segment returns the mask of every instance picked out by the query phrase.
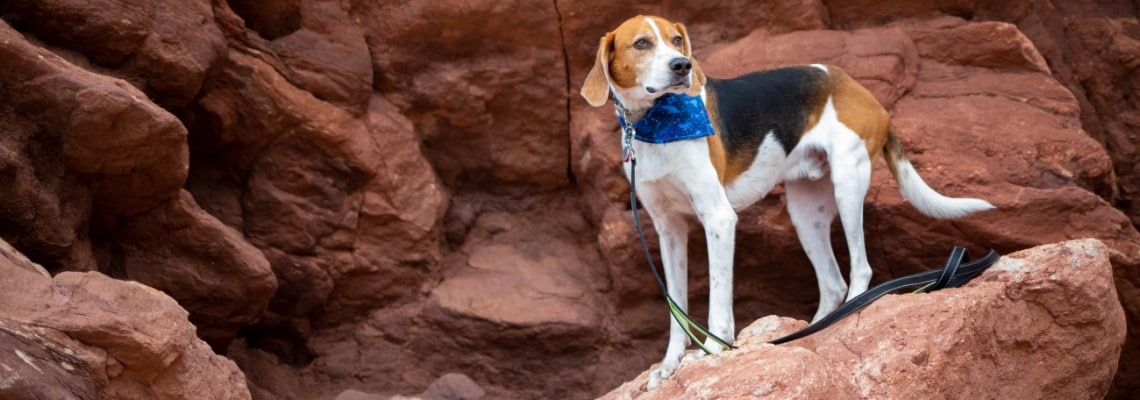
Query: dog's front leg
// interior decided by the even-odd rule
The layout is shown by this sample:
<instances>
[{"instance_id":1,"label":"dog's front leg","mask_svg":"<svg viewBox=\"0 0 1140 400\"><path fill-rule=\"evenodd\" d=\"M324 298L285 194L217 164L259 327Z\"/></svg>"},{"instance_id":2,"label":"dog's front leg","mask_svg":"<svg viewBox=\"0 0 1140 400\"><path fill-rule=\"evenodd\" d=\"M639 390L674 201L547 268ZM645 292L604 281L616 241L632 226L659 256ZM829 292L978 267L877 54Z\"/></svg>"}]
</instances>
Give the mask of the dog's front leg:
<instances>
[{"instance_id":1,"label":"dog's front leg","mask_svg":"<svg viewBox=\"0 0 1140 400\"><path fill-rule=\"evenodd\" d=\"M704 227L709 257L709 329L711 333L731 344L734 340L733 289L733 261L737 216L722 192L719 192L721 198L712 209L702 212L698 210L698 215ZM705 343L705 347L714 353L718 353L724 348L712 338L708 338Z\"/></svg>"},{"instance_id":2,"label":"dog's front leg","mask_svg":"<svg viewBox=\"0 0 1140 400\"><path fill-rule=\"evenodd\" d=\"M688 311L687 270L687 254L688 224L682 214L662 210L658 207L650 206L651 201L646 201L647 207L654 222L654 226L659 236L662 263L664 267L668 293L682 310ZM661 380L670 376L678 366L689 341L681 325L669 313L670 325L670 334L665 356L660 366L650 374L648 388L655 388Z\"/></svg>"},{"instance_id":3,"label":"dog's front leg","mask_svg":"<svg viewBox=\"0 0 1140 400\"><path fill-rule=\"evenodd\" d=\"M693 209L704 227L709 257L709 331L730 344L734 341L733 288L733 261L737 216L715 174L711 171L711 179L698 179L688 182L685 189L690 195ZM710 351L717 353L725 349L712 338L708 338L704 346Z\"/></svg>"}]
</instances>

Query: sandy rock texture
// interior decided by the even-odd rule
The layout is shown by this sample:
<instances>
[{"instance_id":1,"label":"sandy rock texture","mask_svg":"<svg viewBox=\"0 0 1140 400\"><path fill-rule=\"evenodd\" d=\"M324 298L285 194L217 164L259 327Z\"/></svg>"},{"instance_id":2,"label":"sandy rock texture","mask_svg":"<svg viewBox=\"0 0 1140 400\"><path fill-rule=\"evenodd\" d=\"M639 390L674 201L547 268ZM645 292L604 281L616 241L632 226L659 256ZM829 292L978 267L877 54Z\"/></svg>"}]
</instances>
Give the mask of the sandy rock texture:
<instances>
[{"instance_id":1,"label":"sandy rock texture","mask_svg":"<svg viewBox=\"0 0 1140 400\"><path fill-rule=\"evenodd\" d=\"M807 323L773 316L762 318L743 330L736 350L683 362L674 376L652 390L646 390L647 372L600 398L604 399L749 398L796 399L835 398L863 399L962 398L1103 398L1109 390L1126 332L1124 313L1114 289L1109 249L1097 240L1086 239L1036 247L1007 255L967 286L923 294L892 294L829 328L807 337L775 347L766 341L794 331Z\"/></svg>"},{"instance_id":2,"label":"sandy rock texture","mask_svg":"<svg viewBox=\"0 0 1140 400\"><path fill-rule=\"evenodd\" d=\"M136 282L169 295L188 314L163 317L193 322L193 333L241 367L254 399L333 398L349 389L378 396L419 393L451 372L468 377L489 398L592 398L611 390L661 358L667 318L630 223L627 183L618 168L619 136L611 108L590 108L577 94L603 34L631 15L658 14L687 25L704 71L719 77L786 64L824 62L845 68L887 107L914 164L929 184L946 195L986 197L998 210L954 221L936 221L921 215L903 201L890 174L877 161L864 217L874 282L939 265L952 244L1009 252L1077 238L1097 238L1106 248L1129 329L1108 397L1124 398L1140 389L1140 254L1137 159L1140 11L1129 1L1019 0L1010 2L811 0L680 2L536 1L133 0L119 1L13 0L0 2L0 236L57 280L99 276ZM736 321L774 314L803 319L816 309L816 285L777 191L740 215L736 262ZM690 267L693 312L701 317L707 293L703 236L693 223ZM101 390L100 377L90 374L65 384L73 394ZM26 302L37 296L30 285L9 295ZM834 236L837 253L845 264L842 235ZM13 316L5 332L26 332ZM852 390L840 383L825 390Z\"/></svg>"},{"instance_id":3,"label":"sandy rock texture","mask_svg":"<svg viewBox=\"0 0 1140 400\"><path fill-rule=\"evenodd\" d=\"M5 242L0 242L0 272L5 277L0 283L0 342L5 344L0 359L0 397L11 399L77 398L82 399L120 398L125 399L184 399L198 396L215 399L251 399L245 377L233 361L212 351L206 343L195 335L195 327L187 318L188 314L174 299L155 289L138 283L113 279L98 272L63 272L51 278L43 268L24 257Z\"/></svg>"}]
</instances>

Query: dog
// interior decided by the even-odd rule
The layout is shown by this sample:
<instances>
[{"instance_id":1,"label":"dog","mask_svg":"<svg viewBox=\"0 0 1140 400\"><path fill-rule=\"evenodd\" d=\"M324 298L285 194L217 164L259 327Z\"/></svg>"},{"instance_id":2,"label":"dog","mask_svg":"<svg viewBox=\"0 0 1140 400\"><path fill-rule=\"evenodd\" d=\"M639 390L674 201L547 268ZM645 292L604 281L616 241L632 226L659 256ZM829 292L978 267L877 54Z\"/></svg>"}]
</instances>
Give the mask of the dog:
<instances>
[{"instance_id":1,"label":"dog","mask_svg":"<svg viewBox=\"0 0 1140 400\"><path fill-rule=\"evenodd\" d=\"M640 137L630 144L639 166L636 177L637 194L658 231L668 293L687 311L687 216L695 215L704 228L709 254L709 298L708 327L712 333L731 342L735 332L733 310L733 262L736 213L764 197L779 183L785 184L788 213L817 277L820 296L814 322L867 289L871 277L862 228L863 201L869 188L873 160L882 154L903 195L920 213L937 218L956 218L995 207L977 198L950 198L937 193L925 183L907 159L905 151L890 122L890 116L871 93L838 67L818 64L777 68L723 80L706 76L693 57L691 40L684 25L654 16L636 16L601 37L594 64L579 92L591 106L600 107L612 96L619 121L623 126L653 120L645 125L667 132L679 125L687 126L674 138ZM671 319L668 345L661 365L650 374L649 387L654 387L677 368L690 341L678 322ZM830 227L837 214L840 218L850 254L850 285L844 282L830 242ZM717 352L722 348L710 339L705 346ZM628 158L622 161L628 179L631 165Z\"/></svg>"}]
</instances>

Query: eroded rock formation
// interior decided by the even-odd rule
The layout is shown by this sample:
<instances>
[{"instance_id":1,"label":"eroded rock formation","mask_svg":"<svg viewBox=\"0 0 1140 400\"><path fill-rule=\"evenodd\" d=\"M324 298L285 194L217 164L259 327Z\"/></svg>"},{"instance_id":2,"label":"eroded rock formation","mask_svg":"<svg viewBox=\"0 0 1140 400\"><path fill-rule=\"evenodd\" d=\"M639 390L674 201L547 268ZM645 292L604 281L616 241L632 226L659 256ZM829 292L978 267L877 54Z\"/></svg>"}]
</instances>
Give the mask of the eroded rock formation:
<instances>
[{"instance_id":1,"label":"eroded rock formation","mask_svg":"<svg viewBox=\"0 0 1140 400\"><path fill-rule=\"evenodd\" d=\"M627 185L619 170L617 127L609 107L592 109L576 96L602 34L632 14L660 14L688 25L702 67L716 77L789 63L824 62L844 67L886 105L917 169L942 193L986 197L1000 210L955 221L933 221L903 202L889 173L876 167L864 217L876 282L938 264L952 244L1007 252L1079 237L1096 237L1108 247L1120 299L1133 328L1140 320L1140 240L1137 233L1136 68L1140 56L1138 14L1132 3L1029 0L1002 3L923 1L730 1L701 3L410 1L388 4L367 1L141 0L121 1L13 0L0 3L0 236L61 280L65 271L97 272L159 289L177 300L202 338L242 366L255 399L332 397L350 388L377 394L418 393L449 372L462 372L494 398L588 398L606 392L659 359L667 318L638 248L627 208ZM737 321L773 314L804 318L816 307L815 282L777 192L741 215L737 249ZM1123 396L1140 388L1140 333L1130 330L1112 395ZM694 309L701 316L705 296L703 235L695 231L690 250ZM95 377L74 380L76 393L101 385Z\"/></svg>"},{"instance_id":2,"label":"eroded rock formation","mask_svg":"<svg viewBox=\"0 0 1140 400\"><path fill-rule=\"evenodd\" d=\"M4 242L0 241L0 315L0 342L5 343L0 358L0 397L8 399L76 398L83 399L119 398L124 399L182 399L194 397L217 399L250 399L244 375L233 361L215 353L195 333L195 327L187 318L188 314L171 296L139 283L113 279L98 272L64 272L52 277L40 266L33 263Z\"/></svg>"},{"instance_id":3,"label":"eroded rock formation","mask_svg":"<svg viewBox=\"0 0 1140 400\"><path fill-rule=\"evenodd\" d=\"M777 347L766 342L806 326L806 322L768 316L743 329L737 350L683 362L673 377L654 390L645 390L648 373L643 373L601 399L754 398L793 399L841 398L894 399L928 398L936 394L951 398L1103 398L1110 387L1126 332L1126 321L1114 288L1109 249L1097 240L1086 239L1036 247L1006 256L966 286L924 294L889 295L852 316L816 334Z\"/></svg>"}]
</instances>

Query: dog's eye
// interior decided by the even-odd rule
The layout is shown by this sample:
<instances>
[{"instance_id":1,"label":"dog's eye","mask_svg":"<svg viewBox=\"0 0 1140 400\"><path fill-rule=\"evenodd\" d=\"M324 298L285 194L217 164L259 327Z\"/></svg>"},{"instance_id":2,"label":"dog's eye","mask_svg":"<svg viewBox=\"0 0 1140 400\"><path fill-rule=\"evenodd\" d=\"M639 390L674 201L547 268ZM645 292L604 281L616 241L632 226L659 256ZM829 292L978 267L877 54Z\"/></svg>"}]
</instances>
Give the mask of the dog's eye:
<instances>
[{"instance_id":1,"label":"dog's eye","mask_svg":"<svg viewBox=\"0 0 1140 400\"><path fill-rule=\"evenodd\" d=\"M673 38L673 44L678 47L681 47L683 44L683 37L678 35Z\"/></svg>"},{"instance_id":2,"label":"dog's eye","mask_svg":"<svg viewBox=\"0 0 1140 400\"><path fill-rule=\"evenodd\" d=\"M652 45L649 41L643 38L634 42L634 47L639 50L645 50L649 49Z\"/></svg>"}]
</instances>

